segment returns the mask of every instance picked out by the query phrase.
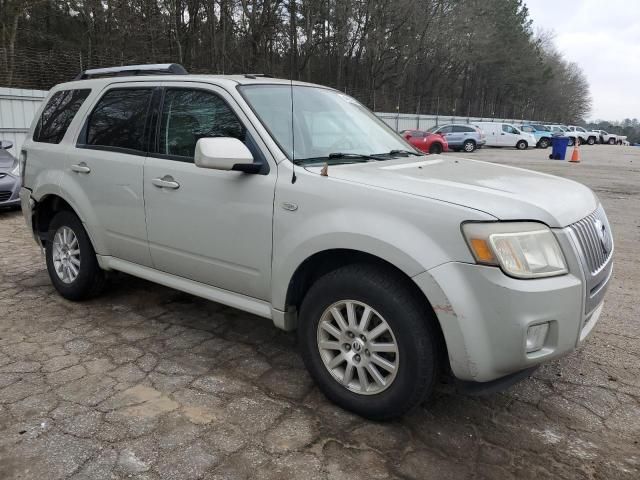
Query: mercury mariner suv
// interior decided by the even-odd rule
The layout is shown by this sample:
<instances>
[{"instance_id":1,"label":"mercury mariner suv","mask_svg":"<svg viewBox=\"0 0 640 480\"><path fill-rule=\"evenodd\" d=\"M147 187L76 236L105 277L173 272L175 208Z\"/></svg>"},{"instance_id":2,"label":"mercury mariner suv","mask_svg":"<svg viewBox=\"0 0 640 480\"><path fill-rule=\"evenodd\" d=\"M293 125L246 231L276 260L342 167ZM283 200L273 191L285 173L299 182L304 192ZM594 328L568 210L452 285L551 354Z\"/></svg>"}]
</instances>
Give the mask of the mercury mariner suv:
<instances>
[{"instance_id":1,"label":"mercury mariner suv","mask_svg":"<svg viewBox=\"0 0 640 480\"><path fill-rule=\"evenodd\" d=\"M20 155L21 204L28 226L44 252L52 285L68 300L81 300L98 293L105 283L105 271L120 271L270 319L279 329L296 330L304 362L322 391L337 404L369 418L384 419L400 415L426 398L440 374L452 374L466 390L495 390L526 376L538 365L571 352L584 341L598 320L612 269L613 243L609 222L595 193L579 183L544 174L453 156L428 156L414 149L355 99L327 87L254 75L221 76L189 75L178 64L133 66L86 71L74 81L53 87L38 113Z\"/></svg>"}]
</instances>

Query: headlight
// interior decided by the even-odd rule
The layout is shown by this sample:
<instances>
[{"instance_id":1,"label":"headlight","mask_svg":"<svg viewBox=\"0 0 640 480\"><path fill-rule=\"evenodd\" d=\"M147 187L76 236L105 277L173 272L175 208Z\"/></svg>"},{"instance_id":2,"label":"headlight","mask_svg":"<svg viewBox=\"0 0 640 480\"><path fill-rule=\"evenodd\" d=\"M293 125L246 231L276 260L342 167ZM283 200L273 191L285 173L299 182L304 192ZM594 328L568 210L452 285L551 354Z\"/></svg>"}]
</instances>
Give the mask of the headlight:
<instances>
[{"instance_id":1,"label":"headlight","mask_svg":"<svg viewBox=\"0 0 640 480\"><path fill-rule=\"evenodd\" d=\"M14 176L19 177L20 175L20 163L17 161L16 161L11 171L9 172Z\"/></svg>"},{"instance_id":2,"label":"headlight","mask_svg":"<svg viewBox=\"0 0 640 480\"><path fill-rule=\"evenodd\" d=\"M561 275L568 272L564 256L554 235L546 225L533 222L493 222L489 223L464 223L462 229L470 249L476 261L481 264L498 266L508 275L519 278L535 278Z\"/></svg>"}]
</instances>

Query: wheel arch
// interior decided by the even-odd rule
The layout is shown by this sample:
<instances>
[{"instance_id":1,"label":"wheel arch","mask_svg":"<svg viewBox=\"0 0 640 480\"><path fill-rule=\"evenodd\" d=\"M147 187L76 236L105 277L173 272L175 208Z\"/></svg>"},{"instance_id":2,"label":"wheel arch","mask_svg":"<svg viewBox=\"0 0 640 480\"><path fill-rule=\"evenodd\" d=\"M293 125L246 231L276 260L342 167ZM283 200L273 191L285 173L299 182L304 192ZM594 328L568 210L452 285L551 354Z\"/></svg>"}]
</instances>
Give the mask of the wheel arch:
<instances>
[{"instance_id":1,"label":"wheel arch","mask_svg":"<svg viewBox=\"0 0 640 480\"><path fill-rule=\"evenodd\" d=\"M324 275L339 268L352 264L370 264L394 274L403 282L413 295L420 299L430 314L426 320L432 322L434 328L437 333L443 355L443 361L448 358L446 343L440 322L433 306L425 294L414 280L404 271L392 263L374 254L358 250L342 248L336 248L317 252L305 259L295 270L288 284L284 308L297 313L306 294L315 281ZM296 329L297 315L291 327Z\"/></svg>"},{"instance_id":2,"label":"wheel arch","mask_svg":"<svg viewBox=\"0 0 640 480\"><path fill-rule=\"evenodd\" d=\"M44 245L51 221L56 214L61 211L70 211L77 215L77 213L69 203L59 195L54 193L50 193L39 199L35 207L32 220L34 231Z\"/></svg>"}]
</instances>

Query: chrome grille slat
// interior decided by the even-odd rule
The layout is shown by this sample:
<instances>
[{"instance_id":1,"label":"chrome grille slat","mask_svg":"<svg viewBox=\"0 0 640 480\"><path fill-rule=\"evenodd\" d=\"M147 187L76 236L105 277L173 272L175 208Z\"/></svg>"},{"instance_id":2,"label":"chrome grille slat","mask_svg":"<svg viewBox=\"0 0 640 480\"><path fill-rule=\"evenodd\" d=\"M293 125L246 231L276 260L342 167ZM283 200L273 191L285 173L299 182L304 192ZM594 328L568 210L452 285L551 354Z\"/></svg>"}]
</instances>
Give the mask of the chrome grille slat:
<instances>
[{"instance_id":1,"label":"chrome grille slat","mask_svg":"<svg viewBox=\"0 0 640 480\"><path fill-rule=\"evenodd\" d=\"M611 232L608 220L602 206L599 206L593 213L581 220L573 224L568 227L573 231L581 249L584 259L591 274L594 275L608 262L613 252L613 238L610 239L610 248L606 253L603 248L603 244L600 237L601 233L597 231L596 224L600 221L605 228L605 235L611 236Z\"/></svg>"}]
</instances>

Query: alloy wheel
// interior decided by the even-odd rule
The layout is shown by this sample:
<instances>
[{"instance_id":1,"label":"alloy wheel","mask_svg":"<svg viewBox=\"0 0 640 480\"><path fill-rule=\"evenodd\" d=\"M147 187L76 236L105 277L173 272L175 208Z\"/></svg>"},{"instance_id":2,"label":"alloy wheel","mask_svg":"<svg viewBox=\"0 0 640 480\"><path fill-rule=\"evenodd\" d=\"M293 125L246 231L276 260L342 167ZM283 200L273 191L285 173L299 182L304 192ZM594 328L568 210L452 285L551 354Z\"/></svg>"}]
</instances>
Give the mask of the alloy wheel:
<instances>
[{"instance_id":1,"label":"alloy wheel","mask_svg":"<svg viewBox=\"0 0 640 480\"><path fill-rule=\"evenodd\" d=\"M69 284L76 280L80 271L80 249L78 239L74 231L67 226L61 226L56 232L54 236L52 257L55 270L60 280L65 283Z\"/></svg>"},{"instance_id":2,"label":"alloy wheel","mask_svg":"<svg viewBox=\"0 0 640 480\"><path fill-rule=\"evenodd\" d=\"M353 392L364 395L377 394L387 389L395 380L399 365L399 348L391 327L384 318L369 305L355 300L341 300L329 306L323 313L317 326L317 344L321 359L329 372L341 385Z\"/></svg>"}]
</instances>

